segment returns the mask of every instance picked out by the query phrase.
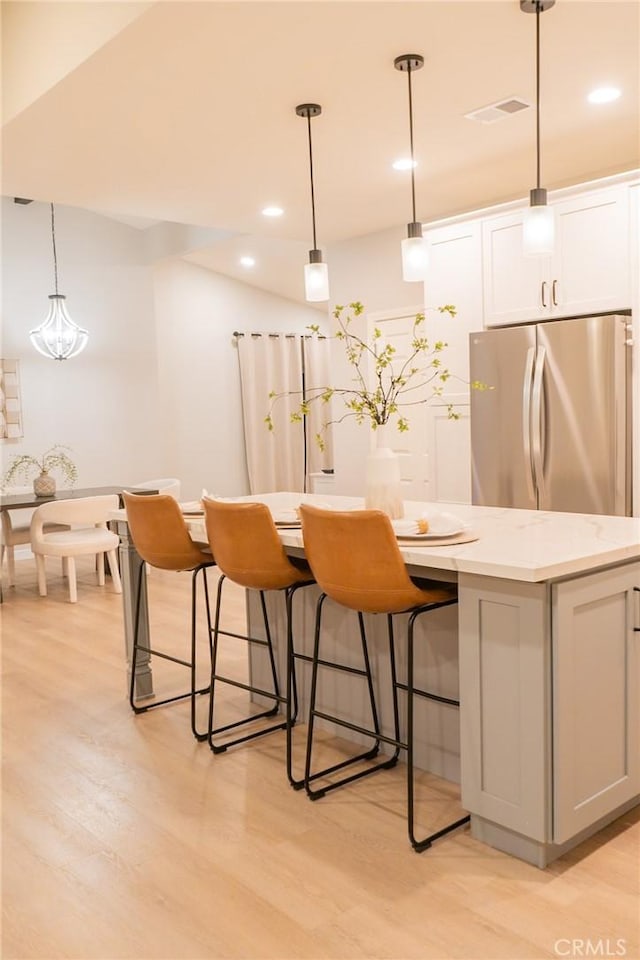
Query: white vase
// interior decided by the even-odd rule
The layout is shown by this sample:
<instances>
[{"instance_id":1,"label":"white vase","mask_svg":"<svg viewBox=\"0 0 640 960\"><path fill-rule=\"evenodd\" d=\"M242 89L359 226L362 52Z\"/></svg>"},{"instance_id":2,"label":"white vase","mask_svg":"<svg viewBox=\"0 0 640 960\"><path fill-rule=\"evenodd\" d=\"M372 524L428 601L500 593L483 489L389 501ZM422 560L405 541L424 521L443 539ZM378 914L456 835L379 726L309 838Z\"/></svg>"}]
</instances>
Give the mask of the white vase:
<instances>
[{"instance_id":1,"label":"white vase","mask_svg":"<svg viewBox=\"0 0 640 960\"><path fill-rule=\"evenodd\" d=\"M399 459L397 454L388 446L384 446L385 439L383 428L378 428L375 432L376 445L367 456L366 469L365 507L371 509L379 509L388 514L390 518L395 519L403 517L404 513Z\"/></svg>"}]
</instances>

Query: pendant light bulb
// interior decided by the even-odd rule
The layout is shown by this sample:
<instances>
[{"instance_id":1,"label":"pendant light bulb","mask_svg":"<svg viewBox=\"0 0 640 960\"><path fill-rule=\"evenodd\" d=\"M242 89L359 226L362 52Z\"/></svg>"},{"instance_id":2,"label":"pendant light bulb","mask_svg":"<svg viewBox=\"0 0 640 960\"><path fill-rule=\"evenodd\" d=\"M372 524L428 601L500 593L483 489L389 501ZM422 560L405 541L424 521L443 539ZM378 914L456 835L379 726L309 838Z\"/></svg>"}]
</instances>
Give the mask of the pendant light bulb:
<instances>
[{"instance_id":1,"label":"pendant light bulb","mask_svg":"<svg viewBox=\"0 0 640 960\"><path fill-rule=\"evenodd\" d=\"M76 356L87 346L89 333L72 321L66 307L66 297L58 292L57 257L55 235L55 214L53 202L51 205L51 225L54 271L55 294L49 295L50 304L48 314L40 326L30 331L29 335L32 345L39 353L48 358L63 360Z\"/></svg>"},{"instance_id":2,"label":"pendant light bulb","mask_svg":"<svg viewBox=\"0 0 640 960\"><path fill-rule=\"evenodd\" d=\"M542 201L536 203L532 195L529 207L524 213L523 224L523 251L526 256L549 256L553 254L555 243L555 213L553 207L548 206L546 200L546 190L539 190L545 196ZM539 192L532 190L531 195Z\"/></svg>"},{"instance_id":3,"label":"pendant light bulb","mask_svg":"<svg viewBox=\"0 0 640 960\"><path fill-rule=\"evenodd\" d=\"M305 297L308 302L320 302L329 300L329 288L328 269L327 264L322 261L322 255L320 250L311 250L309 253L310 262L306 264L304 268L305 288Z\"/></svg>"},{"instance_id":4,"label":"pendant light bulb","mask_svg":"<svg viewBox=\"0 0 640 960\"><path fill-rule=\"evenodd\" d=\"M410 282L422 281L426 279L428 264L428 249L426 239L422 235L422 226L418 223L408 224L409 235L401 243L403 280ZM418 228L419 232L412 236L412 228Z\"/></svg>"},{"instance_id":5,"label":"pendant light bulb","mask_svg":"<svg viewBox=\"0 0 640 960\"><path fill-rule=\"evenodd\" d=\"M405 54L395 58L394 67L402 72L407 72L408 81L409 120L410 138L410 158L412 205L412 221L407 226L407 237L401 242L402 266L403 280L408 282L425 281L428 267L428 251L427 240L423 236L421 223L416 220L415 193L415 167L413 125L413 112L411 74L424 66L424 58L418 54Z\"/></svg>"},{"instance_id":6,"label":"pendant light bulb","mask_svg":"<svg viewBox=\"0 0 640 960\"><path fill-rule=\"evenodd\" d=\"M308 103L299 105L295 109L296 115L307 119L310 179L313 240L313 249L309 251L309 263L305 265L304 271L305 287L305 299L309 302L320 302L329 300L329 284L327 264L323 262L321 249L317 249L315 213L315 201L311 128L311 119L320 115L322 111L321 105Z\"/></svg>"},{"instance_id":7,"label":"pendant light bulb","mask_svg":"<svg viewBox=\"0 0 640 960\"><path fill-rule=\"evenodd\" d=\"M536 18L536 187L530 191L530 204L523 221L523 254L532 257L549 256L554 253L555 239L555 216L553 208L547 205L547 192L540 184L541 153L540 146L540 14L554 5L555 0L520 0L520 7L523 12L535 14Z\"/></svg>"}]
</instances>

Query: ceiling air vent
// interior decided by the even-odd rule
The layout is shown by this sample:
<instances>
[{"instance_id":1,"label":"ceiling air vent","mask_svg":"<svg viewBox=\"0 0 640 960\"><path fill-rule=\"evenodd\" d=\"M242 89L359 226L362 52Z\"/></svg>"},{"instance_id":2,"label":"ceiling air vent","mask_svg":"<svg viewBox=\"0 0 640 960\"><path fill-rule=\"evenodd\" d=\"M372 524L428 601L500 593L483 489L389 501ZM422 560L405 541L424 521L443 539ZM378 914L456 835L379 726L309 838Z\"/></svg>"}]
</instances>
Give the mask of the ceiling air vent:
<instances>
[{"instance_id":1,"label":"ceiling air vent","mask_svg":"<svg viewBox=\"0 0 640 960\"><path fill-rule=\"evenodd\" d=\"M527 109L531 107L531 103L519 97L510 97L501 101L486 106L470 112L464 115L467 118L485 124L495 123L506 118L511 115Z\"/></svg>"}]
</instances>

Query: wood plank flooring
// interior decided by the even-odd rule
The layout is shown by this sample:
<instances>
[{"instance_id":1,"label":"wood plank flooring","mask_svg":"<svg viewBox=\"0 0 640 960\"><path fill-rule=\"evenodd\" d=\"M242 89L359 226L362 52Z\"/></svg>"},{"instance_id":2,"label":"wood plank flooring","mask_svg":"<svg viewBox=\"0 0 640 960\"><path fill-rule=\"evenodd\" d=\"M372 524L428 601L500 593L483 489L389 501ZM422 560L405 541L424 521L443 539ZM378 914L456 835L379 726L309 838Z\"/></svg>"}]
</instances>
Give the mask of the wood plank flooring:
<instances>
[{"instance_id":1,"label":"wood plank flooring","mask_svg":"<svg viewBox=\"0 0 640 960\"><path fill-rule=\"evenodd\" d=\"M51 566L49 598L38 598L33 561L18 561L18 581L1 606L3 651L2 956L7 960L74 958L78 960L223 960L348 960L354 958L495 960L579 955L569 941L601 943L599 956L624 941L625 957L638 958L640 819L637 809L544 871L487 848L462 830L416 856L405 837L403 768L385 772L313 803L286 784L282 732L216 757L191 738L186 703L134 717L126 701L121 598L96 584L91 563L78 567L78 604L71 605L58 570ZM152 572L148 578L154 637L178 636L176 649L187 649L190 576ZM452 786L425 775L419 790L430 818L450 813ZM227 593L226 626L237 629L243 621L243 595ZM164 689L173 667L159 662L153 671L157 691ZM177 669L167 682L187 684L186 671ZM241 670L245 651L237 650L227 656ZM239 694L233 692L224 707L234 709Z\"/></svg>"}]
</instances>

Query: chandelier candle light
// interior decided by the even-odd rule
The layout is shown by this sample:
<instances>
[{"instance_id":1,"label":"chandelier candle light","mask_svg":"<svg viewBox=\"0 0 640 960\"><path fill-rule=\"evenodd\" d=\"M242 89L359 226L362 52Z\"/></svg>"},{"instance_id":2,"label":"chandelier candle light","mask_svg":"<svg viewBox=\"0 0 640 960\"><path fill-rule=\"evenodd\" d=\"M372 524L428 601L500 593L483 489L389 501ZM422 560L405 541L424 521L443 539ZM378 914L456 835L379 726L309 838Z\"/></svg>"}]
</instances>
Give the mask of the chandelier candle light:
<instances>
[{"instance_id":1,"label":"chandelier candle light","mask_svg":"<svg viewBox=\"0 0 640 960\"><path fill-rule=\"evenodd\" d=\"M555 0L520 0L520 9L526 13L535 13L536 17L536 187L530 191L530 205L525 214L523 225L523 253L528 256L550 256L554 249L555 233L554 210L547 205L547 190L540 187L540 18L540 14L554 5Z\"/></svg>"},{"instance_id":2,"label":"chandelier candle light","mask_svg":"<svg viewBox=\"0 0 640 960\"><path fill-rule=\"evenodd\" d=\"M425 281L428 263L428 251L426 239L423 237L422 224L416 220L414 157L413 115L411 73L422 68L425 59L419 54L405 54L395 58L394 66L397 70L407 73L408 85L411 175L412 209L412 222L407 224L408 236L401 242L403 281Z\"/></svg>"},{"instance_id":3,"label":"chandelier candle light","mask_svg":"<svg viewBox=\"0 0 640 960\"><path fill-rule=\"evenodd\" d=\"M305 265L304 271L305 279L305 299L310 302L320 302L329 300L329 285L327 264L323 262L321 250L317 248L316 233L312 143L311 132L311 118L319 116L323 110L320 105L311 103L299 104L295 109L296 115L307 119L310 172L311 202L313 237L313 249L309 251L309 263Z\"/></svg>"},{"instance_id":4,"label":"chandelier candle light","mask_svg":"<svg viewBox=\"0 0 640 960\"><path fill-rule=\"evenodd\" d=\"M51 202L51 224L54 270L55 294L49 295L50 305L48 315L42 324L30 332L29 336L32 344L39 353L46 357L58 360L63 360L77 355L84 349L88 341L88 332L73 322L68 314L65 303L66 297L58 292L58 278L57 257L55 235L55 219L54 204Z\"/></svg>"}]
</instances>

